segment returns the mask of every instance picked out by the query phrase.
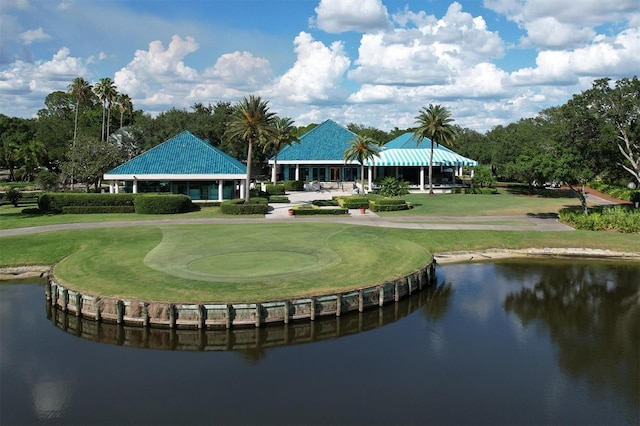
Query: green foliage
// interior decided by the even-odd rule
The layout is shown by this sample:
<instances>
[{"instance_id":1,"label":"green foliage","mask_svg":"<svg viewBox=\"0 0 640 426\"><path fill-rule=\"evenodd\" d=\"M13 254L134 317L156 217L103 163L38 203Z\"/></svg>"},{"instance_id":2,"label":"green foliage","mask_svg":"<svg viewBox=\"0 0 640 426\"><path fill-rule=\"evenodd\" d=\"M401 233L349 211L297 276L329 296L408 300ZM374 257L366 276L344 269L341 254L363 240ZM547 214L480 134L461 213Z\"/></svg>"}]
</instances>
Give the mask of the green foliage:
<instances>
[{"instance_id":1,"label":"green foliage","mask_svg":"<svg viewBox=\"0 0 640 426\"><path fill-rule=\"evenodd\" d=\"M625 186L616 185L608 184L601 182L589 182L588 186L598 191L609 195L613 197L621 200L632 201L640 201L640 200L633 200L634 194L640 194L640 190L632 189ZM636 196L640 198L640 195Z\"/></svg>"},{"instance_id":2,"label":"green foliage","mask_svg":"<svg viewBox=\"0 0 640 426\"><path fill-rule=\"evenodd\" d=\"M23 195L21 191L20 191L15 188L10 188L4 195L4 199L14 205L14 207L18 207L18 202L22 199Z\"/></svg>"},{"instance_id":3,"label":"green foliage","mask_svg":"<svg viewBox=\"0 0 640 426\"><path fill-rule=\"evenodd\" d=\"M487 166L481 166L476 166L472 181L475 186L484 187L492 187L497 184L497 180L493 174L491 167Z\"/></svg>"},{"instance_id":4,"label":"green foliage","mask_svg":"<svg viewBox=\"0 0 640 426\"><path fill-rule=\"evenodd\" d=\"M88 214L111 213L135 213L135 207L131 205L120 205L116 206L66 206L62 207L62 214Z\"/></svg>"},{"instance_id":5,"label":"green foliage","mask_svg":"<svg viewBox=\"0 0 640 426\"><path fill-rule=\"evenodd\" d=\"M286 196L270 196L269 199L269 203L289 203L290 201L288 197Z\"/></svg>"},{"instance_id":6,"label":"green foliage","mask_svg":"<svg viewBox=\"0 0 640 426\"><path fill-rule=\"evenodd\" d=\"M380 182L380 188L378 191L379 194L385 197L392 197L405 195L409 193L408 189L409 185L406 181L400 181L394 177L389 176L384 178Z\"/></svg>"},{"instance_id":7,"label":"green foliage","mask_svg":"<svg viewBox=\"0 0 640 426\"><path fill-rule=\"evenodd\" d=\"M329 200L313 200L312 203L315 206L339 206L339 202L335 199L331 199Z\"/></svg>"},{"instance_id":8,"label":"green foliage","mask_svg":"<svg viewBox=\"0 0 640 426\"><path fill-rule=\"evenodd\" d=\"M284 195L285 193L285 186L282 184L267 184L266 187L266 192L270 195Z\"/></svg>"},{"instance_id":9,"label":"green foliage","mask_svg":"<svg viewBox=\"0 0 640 426\"><path fill-rule=\"evenodd\" d=\"M64 207L75 206L75 207L96 206L134 206L134 200L141 194L108 194L86 193L44 193L38 199L38 206L41 212L61 213Z\"/></svg>"},{"instance_id":10,"label":"green foliage","mask_svg":"<svg viewBox=\"0 0 640 426\"><path fill-rule=\"evenodd\" d=\"M468 193L473 194L490 195L497 194L499 193L497 189L496 188L484 187L474 187L473 189L467 192Z\"/></svg>"},{"instance_id":11,"label":"green foliage","mask_svg":"<svg viewBox=\"0 0 640 426\"><path fill-rule=\"evenodd\" d=\"M322 209L314 205L315 208L305 207L297 207L293 209L295 211L295 215L297 216L326 215L343 215L348 214L349 210L346 208L342 208Z\"/></svg>"},{"instance_id":12,"label":"green foliage","mask_svg":"<svg viewBox=\"0 0 640 426\"><path fill-rule=\"evenodd\" d=\"M355 195L353 196L347 196L338 198L338 201L341 207L349 209L369 208L369 198L362 196Z\"/></svg>"},{"instance_id":13,"label":"green foliage","mask_svg":"<svg viewBox=\"0 0 640 426\"><path fill-rule=\"evenodd\" d=\"M88 191L91 185L98 188L104 174L112 168L116 166L121 160L120 150L115 145L105 141L101 141L95 138L80 137L72 147L69 152L69 160L62 164L62 168L66 175L73 176L75 180L84 183Z\"/></svg>"},{"instance_id":14,"label":"green foliage","mask_svg":"<svg viewBox=\"0 0 640 426\"><path fill-rule=\"evenodd\" d=\"M640 233L640 210L625 206L615 206L611 207L605 207L596 209L592 209L588 215L574 209L562 209L559 214L560 220L578 229L593 231L615 231L623 233Z\"/></svg>"},{"instance_id":15,"label":"green foliage","mask_svg":"<svg viewBox=\"0 0 640 426\"><path fill-rule=\"evenodd\" d=\"M410 206L404 199L392 198L378 198L370 201L370 207L373 212L388 211L393 211L408 210Z\"/></svg>"},{"instance_id":16,"label":"green foliage","mask_svg":"<svg viewBox=\"0 0 640 426\"><path fill-rule=\"evenodd\" d=\"M263 215L267 213L268 209L268 200L263 198L256 197L252 198L250 203L246 203L244 199L229 200L221 203L220 208L222 213L232 215Z\"/></svg>"},{"instance_id":17,"label":"green foliage","mask_svg":"<svg viewBox=\"0 0 640 426\"><path fill-rule=\"evenodd\" d=\"M296 180L287 180L283 182L285 190L288 191L303 191L304 189L304 181Z\"/></svg>"},{"instance_id":18,"label":"green foliage","mask_svg":"<svg viewBox=\"0 0 640 426\"><path fill-rule=\"evenodd\" d=\"M49 192L54 192L60 188L60 177L57 173L46 170L41 170L36 177L36 182L39 187L44 191Z\"/></svg>"},{"instance_id":19,"label":"green foliage","mask_svg":"<svg viewBox=\"0 0 640 426\"><path fill-rule=\"evenodd\" d=\"M185 213L192 210L192 202L190 197L180 194L172 194L154 195L145 194L135 197L134 202L135 212L139 214L172 214Z\"/></svg>"}]
</instances>

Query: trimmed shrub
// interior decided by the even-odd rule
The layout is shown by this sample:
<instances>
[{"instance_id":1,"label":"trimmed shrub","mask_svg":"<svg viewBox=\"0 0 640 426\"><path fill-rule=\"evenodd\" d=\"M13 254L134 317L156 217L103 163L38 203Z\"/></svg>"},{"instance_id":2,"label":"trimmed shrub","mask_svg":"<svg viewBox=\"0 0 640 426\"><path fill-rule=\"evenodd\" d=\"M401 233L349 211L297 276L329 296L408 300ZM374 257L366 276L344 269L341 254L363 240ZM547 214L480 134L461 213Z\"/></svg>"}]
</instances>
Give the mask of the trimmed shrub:
<instances>
[{"instance_id":1,"label":"trimmed shrub","mask_svg":"<svg viewBox=\"0 0 640 426\"><path fill-rule=\"evenodd\" d=\"M339 206L339 203L337 199L326 200L322 199L324 200L313 200L312 203L315 206Z\"/></svg>"},{"instance_id":2,"label":"trimmed shrub","mask_svg":"<svg viewBox=\"0 0 640 426\"><path fill-rule=\"evenodd\" d=\"M369 208L369 199L363 196L349 196L345 197L338 198L338 201L341 207L349 209Z\"/></svg>"},{"instance_id":3,"label":"trimmed shrub","mask_svg":"<svg viewBox=\"0 0 640 426\"><path fill-rule=\"evenodd\" d=\"M286 191L303 191L304 189L304 181L296 180L288 180L283 182L284 187Z\"/></svg>"},{"instance_id":4,"label":"trimmed shrub","mask_svg":"<svg viewBox=\"0 0 640 426\"><path fill-rule=\"evenodd\" d=\"M380 199L372 200L370 203L370 209L374 212L393 211L408 210L410 207L408 203L403 199L387 198L382 198Z\"/></svg>"},{"instance_id":5,"label":"trimmed shrub","mask_svg":"<svg viewBox=\"0 0 640 426\"><path fill-rule=\"evenodd\" d=\"M63 208L69 206L133 206L135 198L142 194L131 194L127 193L119 194L72 193L44 193L38 199L38 207L43 212L61 213Z\"/></svg>"},{"instance_id":6,"label":"trimmed shrub","mask_svg":"<svg viewBox=\"0 0 640 426\"><path fill-rule=\"evenodd\" d=\"M266 199L255 197L257 198L251 198L249 204L245 204L244 199L240 199L225 201L220 205L221 212L225 214L236 215L253 215L251 214L263 215L267 213L268 209L268 203Z\"/></svg>"},{"instance_id":7,"label":"trimmed shrub","mask_svg":"<svg viewBox=\"0 0 640 426\"><path fill-rule=\"evenodd\" d=\"M294 208L295 214L296 216L317 215L344 215L349 213L349 210L345 208L319 209L321 208Z\"/></svg>"},{"instance_id":8,"label":"trimmed shrub","mask_svg":"<svg viewBox=\"0 0 640 426\"><path fill-rule=\"evenodd\" d=\"M491 195L498 194L498 190L496 188L486 187L474 187L472 193L474 194L487 195Z\"/></svg>"},{"instance_id":9,"label":"trimmed shrub","mask_svg":"<svg viewBox=\"0 0 640 426\"><path fill-rule=\"evenodd\" d=\"M23 215L24 214L31 215L42 214L42 213L39 208L26 208L21 211Z\"/></svg>"},{"instance_id":10,"label":"trimmed shrub","mask_svg":"<svg viewBox=\"0 0 640 426\"><path fill-rule=\"evenodd\" d=\"M290 201L288 197L286 196L270 196L269 199L269 203L289 203Z\"/></svg>"},{"instance_id":11,"label":"trimmed shrub","mask_svg":"<svg viewBox=\"0 0 640 426\"><path fill-rule=\"evenodd\" d=\"M153 195L143 194L134 199L135 212L139 214L170 214L185 213L192 210L192 203L191 198L185 195L179 194Z\"/></svg>"},{"instance_id":12,"label":"trimmed shrub","mask_svg":"<svg viewBox=\"0 0 640 426\"><path fill-rule=\"evenodd\" d=\"M284 195L285 193L285 186L282 184L267 184L266 187L266 192L270 195Z\"/></svg>"},{"instance_id":13,"label":"trimmed shrub","mask_svg":"<svg viewBox=\"0 0 640 426\"><path fill-rule=\"evenodd\" d=\"M15 188L10 188L4 195L4 199L14 205L14 207L18 207L18 202L22 199L23 195L21 191Z\"/></svg>"},{"instance_id":14,"label":"trimmed shrub","mask_svg":"<svg viewBox=\"0 0 640 426\"><path fill-rule=\"evenodd\" d=\"M589 215L585 215L580 211L573 209L564 209L559 212L559 216L560 220L577 229L596 231L615 231L623 233L640 233L640 211L629 206L615 206L611 207L605 207L591 210Z\"/></svg>"},{"instance_id":15,"label":"trimmed shrub","mask_svg":"<svg viewBox=\"0 0 640 426\"><path fill-rule=\"evenodd\" d=\"M63 214L86 214L109 213L135 213L135 206L119 205L121 206L65 206L61 209Z\"/></svg>"}]
</instances>

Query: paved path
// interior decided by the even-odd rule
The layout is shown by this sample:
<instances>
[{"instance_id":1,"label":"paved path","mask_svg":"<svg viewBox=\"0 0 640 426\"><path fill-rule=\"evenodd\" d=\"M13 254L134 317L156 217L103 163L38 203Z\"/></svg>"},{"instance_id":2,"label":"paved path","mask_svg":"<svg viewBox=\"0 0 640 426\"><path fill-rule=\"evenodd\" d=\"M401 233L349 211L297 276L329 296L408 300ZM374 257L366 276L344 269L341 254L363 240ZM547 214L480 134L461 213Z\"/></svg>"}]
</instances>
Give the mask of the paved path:
<instances>
[{"instance_id":1,"label":"paved path","mask_svg":"<svg viewBox=\"0 0 640 426\"><path fill-rule=\"evenodd\" d=\"M158 225L244 223L285 222L325 222L384 227L414 229L457 230L531 231L570 231L574 229L559 222L555 215L535 216L475 216L445 217L423 216L391 217L381 217L368 209L364 215L357 210L351 210L349 216L304 216L292 217L288 216L288 209L293 206L309 204L314 200L321 199L330 199L336 195L351 194L346 192L325 190L318 192L295 192L288 194L291 203L281 204L271 204L269 210L264 219L254 218L235 218L231 219L223 218L211 218L183 219L178 217L171 219L82 223L75 223L0 230L0 236L23 235L62 230ZM603 204L608 202L602 199ZM598 201L591 199L594 203Z\"/></svg>"}]
</instances>

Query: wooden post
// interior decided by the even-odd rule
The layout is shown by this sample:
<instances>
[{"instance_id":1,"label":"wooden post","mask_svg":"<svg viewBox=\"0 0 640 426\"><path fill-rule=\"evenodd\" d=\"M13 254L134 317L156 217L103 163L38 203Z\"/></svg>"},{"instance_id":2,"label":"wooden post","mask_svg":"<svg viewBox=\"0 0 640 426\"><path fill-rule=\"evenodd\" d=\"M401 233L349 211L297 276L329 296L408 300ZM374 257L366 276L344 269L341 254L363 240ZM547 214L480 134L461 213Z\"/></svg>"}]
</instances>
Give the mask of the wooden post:
<instances>
[{"instance_id":1,"label":"wooden post","mask_svg":"<svg viewBox=\"0 0 640 426\"><path fill-rule=\"evenodd\" d=\"M290 302L287 300L285 300L284 303L284 323L287 324L289 323L290 311Z\"/></svg>"},{"instance_id":2,"label":"wooden post","mask_svg":"<svg viewBox=\"0 0 640 426\"><path fill-rule=\"evenodd\" d=\"M226 309L226 328L229 329L231 328L233 320L232 319L232 306L231 304L227 304Z\"/></svg>"},{"instance_id":3,"label":"wooden post","mask_svg":"<svg viewBox=\"0 0 640 426\"><path fill-rule=\"evenodd\" d=\"M256 308L255 312L256 318L255 326L258 327L260 327L261 321L261 307L262 307L260 303L256 303Z\"/></svg>"},{"instance_id":4,"label":"wooden post","mask_svg":"<svg viewBox=\"0 0 640 426\"><path fill-rule=\"evenodd\" d=\"M68 291L65 287L62 291L62 310L65 312L67 312L68 300Z\"/></svg>"},{"instance_id":5,"label":"wooden post","mask_svg":"<svg viewBox=\"0 0 640 426\"><path fill-rule=\"evenodd\" d=\"M121 300L117 300L116 303L117 320L117 324L121 324L123 323L124 315L124 302Z\"/></svg>"},{"instance_id":6,"label":"wooden post","mask_svg":"<svg viewBox=\"0 0 640 426\"><path fill-rule=\"evenodd\" d=\"M315 297L311 297L310 306L310 318L312 321L315 320L316 312L316 301Z\"/></svg>"},{"instance_id":7,"label":"wooden post","mask_svg":"<svg viewBox=\"0 0 640 426\"><path fill-rule=\"evenodd\" d=\"M169 327L173 330L176 326L177 318L175 305L173 304L169 304Z\"/></svg>"},{"instance_id":8,"label":"wooden post","mask_svg":"<svg viewBox=\"0 0 640 426\"><path fill-rule=\"evenodd\" d=\"M336 316L339 317L340 317L342 309L342 295L343 294L340 293L336 294L337 299L336 300Z\"/></svg>"},{"instance_id":9,"label":"wooden post","mask_svg":"<svg viewBox=\"0 0 640 426\"><path fill-rule=\"evenodd\" d=\"M198 326L201 330L206 328L206 309L204 305L199 303L198 307L199 317L199 322Z\"/></svg>"},{"instance_id":10,"label":"wooden post","mask_svg":"<svg viewBox=\"0 0 640 426\"><path fill-rule=\"evenodd\" d=\"M358 299L358 308L359 312L363 312L364 308L364 290L362 289L359 290Z\"/></svg>"},{"instance_id":11,"label":"wooden post","mask_svg":"<svg viewBox=\"0 0 640 426\"><path fill-rule=\"evenodd\" d=\"M384 304L384 284L379 286L379 305L381 308Z\"/></svg>"}]
</instances>

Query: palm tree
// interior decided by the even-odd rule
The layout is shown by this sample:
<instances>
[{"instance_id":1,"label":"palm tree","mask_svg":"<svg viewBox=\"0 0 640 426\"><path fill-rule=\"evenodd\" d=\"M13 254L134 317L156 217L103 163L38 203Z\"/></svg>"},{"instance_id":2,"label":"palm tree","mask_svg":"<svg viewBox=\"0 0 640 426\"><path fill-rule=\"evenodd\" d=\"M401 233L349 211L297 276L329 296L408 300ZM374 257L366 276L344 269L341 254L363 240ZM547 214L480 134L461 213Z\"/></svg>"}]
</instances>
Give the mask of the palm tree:
<instances>
[{"instance_id":1,"label":"palm tree","mask_svg":"<svg viewBox=\"0 0 640 426\"><path fill-rule=\"evenodd\" d=\"M250 94L249 98L244 97L242 101L234 107L232 113L228 122L226 132L229 138L241 140L248 143L247 158L247 169L245 191L245 203L249 203L250 197L249 191L251 175L252 149L254 143L263 144L274 135L273 124L276 113L269 112L268 101L264 101L259 97Z\"/></svg>"},{"instance_id":2,"label":"palm tree","mask_svg":"<svg viewBox=\"0 0 640 426\"><path fill-rule=\"evenodd\" d=\"M274 156L274 165L272 171L272 183L277 184L277 156L279 151L295 142L300 142L298 138L295 134L295 128L293 125L293 120L287 117L279 118L280 117L275 117L273 125L274 133L273 138L269 139L265 145L265 150L269 149L273 149L275 153Z\"/></svg>"},{"instance_id":3,"label":"palm tree","mask_svg":"<svg viewBox=\"0 0 640 426\"><path fill-rule=\"evenodd\" d=\"M120 114L120 128L124 127L123 126L123 118L125 113L131 113L133 106L131 98L126 94L118 94L115 99L116 105Z\"/></svg>"},{"instance_id":4,"label":"palm tree","mask_svg":"<svg viewBox=\"0 0 640 426\"><path fill-rule=\"evenodd\" d=\"M103 107L102 122L101 136L101 140L105 140L108 136L108 126L105 134L105 113L107 113L107 103L109 106L109 111L114 98L117 93L115 84L110 78L106 77L107 78L101 78L94 88L96 94L102 103ZM108 113L109 117L110 117L110 110Z\"/></svg>"},{"instance_id":5,"label":"palm tree","mask_svg":"<svg viewBox=\"0 0 640 426\"><path fill-rule=\"evenodd\" d=\"M75 113L74 130L73 141L74 147L77 137L77 130L79 109L80 103L84 103L89 99L91 95L92 87L88 81L81 77L76 77L68 87L68 91L76 100Z\"/></svg>"},{"instance_id":6,"label":"palm tree","mask_svg":"<svg viewBox=\"0 0 640 426\"><path fill-rule=\"evenodd\" d=\"M455 140L456 135L456 128L451 124L454 120L451 118L451 114L448 109L439 105L429 104L429 107L423 107L416 119L416 123L420 126L414 132L418 145L426 138L431 140L431 146L429 166L429 194L433 196L433 183L432 181L434 145L442 144L451 146Z\"/></svg>"},{"instance_id":7,"label":"palm tree","mask_svg":"<svg viewBox=\"0 0 640 426\"><path fill-rule=\"evenodd\" d=\"M361 178L362 190L364 194L364 164L367 160L371 160L375 157L379 157L379 149L377 143L371 137L359 135L356 138L349 142L350 145L344 153L344 157L345 163L349 161L357 161L361 166Z\"/></svg>"}]
</instances>

